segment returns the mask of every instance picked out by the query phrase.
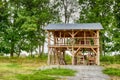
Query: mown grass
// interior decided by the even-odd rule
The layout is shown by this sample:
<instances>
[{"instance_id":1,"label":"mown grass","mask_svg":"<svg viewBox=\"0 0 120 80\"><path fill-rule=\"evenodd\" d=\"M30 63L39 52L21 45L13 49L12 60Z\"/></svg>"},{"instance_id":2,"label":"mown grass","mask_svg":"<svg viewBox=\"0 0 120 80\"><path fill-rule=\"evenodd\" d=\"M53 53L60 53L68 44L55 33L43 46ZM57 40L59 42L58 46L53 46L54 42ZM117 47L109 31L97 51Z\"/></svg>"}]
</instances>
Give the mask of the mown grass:
<instances>
[{"instance_id":1,"label":"mown grass","mask_svg":"<svg viewBox=\"0 0 120 80\"><path fill-rule=\"evenodd\" d=\"M100 58L101 62L101 66L105 67L105 70L104 68L103 73L108 74L111 78L111 80L120 80L120 55L117 55L113 56L102 56L100 57L101 59Z\"/></svg>"},{"instance_id":2,"label":"mown grass","mask_svg":"<svg viewBox=\"0 0 120 80\"><path fill-rule=\"evenodd\" d=\"M16 75L19 74L24 74L22 75L27 74L32 74L33 72L34 71L41 66L46 65L46 61L47 62L44 58L44 60L39 58L34 58L26 57L28 58L23 58L19 57L21 58L13 57L15 58L4 57L0 57L0 80L17 80Z\"/></svg>"},{"instance_id":3,"label":"mown grass","mask_svg":"<svg viewBox=\"0 0 120 80\"><path fill-rule=\"evenodd\" d=\"M15 58L4 57L0 57L0 80L55 80L58 78L56 77L52 77L55 76L65 76L69 75L70 76L74 74L75 72L71 70L63 69L51 69L40 71L42 70L37 70L38 68L42 66L46 66L47 64L46 65L47 61L47 57L46 59L47 56L40 56L42 57L30 58L32 57L23 58L19 58L15 57Z\"/></svg>"},{"instance_id":4,"label":"mown grass","mask_svg":"<svg viewBox=\"0 0 120 80\"><path fill-rule=\"evenodd\" d=\"M51 69L43 70L36 73L41 73L47 75L54 75L67 76L74 76L76 71L70 70L72 69L66 69L58 68L55 68Z\"/></svg>"},{"instance_id":5,"label":"mown grass","mask_svg":"<svg viewBox=\"0 0 120 80\"><path fill-rule=\"evenodd\" d=\"M68 69L56 68L52 68L54 69L49 69L37 71L32 74L23 75L19 74L21 75L17 75L17 78L20 80L55 80L59 78L59 76L74 76L76 71L75 71Z\"/></svg>"},{"instance_id":6,"label":"mown grass","mask_svg":"<svg viewBox=\"0 0 120 80\"><path fill-rule=\"evenodd\" d=\"M114 68L107 68L103 70L104 73L110 75L116 76L120 76L120 69Z\"/></svg>"}]
</instances>

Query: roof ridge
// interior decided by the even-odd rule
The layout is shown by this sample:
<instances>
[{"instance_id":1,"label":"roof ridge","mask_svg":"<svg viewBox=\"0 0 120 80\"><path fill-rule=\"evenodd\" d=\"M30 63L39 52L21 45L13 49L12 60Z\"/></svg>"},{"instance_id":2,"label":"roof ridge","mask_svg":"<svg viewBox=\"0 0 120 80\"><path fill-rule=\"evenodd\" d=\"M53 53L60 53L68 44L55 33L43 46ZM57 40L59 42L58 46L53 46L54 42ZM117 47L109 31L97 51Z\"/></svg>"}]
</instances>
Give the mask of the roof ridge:
<instances>
[{"instance_id":1,"label":"roof ridge","mask_svg":"<svg viewBox=\"0 0 120 80\"><path fill-rule=\"evenodd\" d=\"M74 24L69 23L67 24L63 23L59 24L60 23L56 24L50 24L44 29L49 30L63 30L67 29L65 30L76 29L94 29L92 30L96 29L94 30L99 29L103 29L102 25L100 24L102 23L72 23Z\"/></svg>"}]
</instances>

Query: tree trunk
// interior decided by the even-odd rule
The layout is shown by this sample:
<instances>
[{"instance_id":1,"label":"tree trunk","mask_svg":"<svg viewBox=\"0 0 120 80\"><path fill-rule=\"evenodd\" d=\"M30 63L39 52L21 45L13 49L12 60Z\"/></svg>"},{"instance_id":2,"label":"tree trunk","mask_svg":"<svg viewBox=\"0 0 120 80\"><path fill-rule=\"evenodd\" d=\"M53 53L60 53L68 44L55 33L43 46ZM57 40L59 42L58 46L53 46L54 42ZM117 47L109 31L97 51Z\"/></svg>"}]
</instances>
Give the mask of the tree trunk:
<instances>
[{"instance_id":1,"label":"tree trunk","mask_svg":"<svg viewBox=\"0 0 120 80\"><path fill-rule=\"evenodd\" d=\"M42 53L44 53L44 43L42 46Z\"/></svg>"},{"instance_id":2,"label":"tree trunk","mask_svg":"<svg viewBox=\"0 0 120 80\"><path fill-rule=\"evenodd\" d=\"M33 57L32 52L32 44L30 47L30 53L31 57Z\"/></svg>"},{"instance_id":3,"label":"tree trunk","mask_svg":"<svg viewBox=\"0 0 120 80\"><path fill-rule=\"evenodd\" d=\"M65 21L64 21L66 25L67 21L67 5L65 4L67 4L66 0L62 0L64 9L64 15Z\"/></svg>"},{"instance_id":4,"label":"tree trunk","mask_svg":"<svg viewBox=\"0 0 120 80\"><path fill-rule=\"evenodd\" d=\"M11 46L10 57L13 57L14 55L14 44L15 43L11 42Z\"/></svg>"},{"instance_id":5,"label":"tree trunk","mask_svg":"<svg viewBox=\"0 0 120 80\"><path fill-rule=\"evenodd\" d=\"M21 48L19 45L18 56L19 57L20 56Z\"/></svg>"},{"instance_id":6,"label":"tree trunk","mask_svg":"<svg viewBox=\"0 0 120 80\"><path fill-rule=\"evenodd\" d=\"M105 56L105 42L103 38L102 50L103 55Z\"/></svg>"},{"instance_id":7,"label":"tree trunk","mask_svg":"<svg viewBox=\"0 0 120 80\"><path fill-rule=\"evenodd\" d=\"M41 56L41 45L39 43L39 56Z\"/></svg>"}]
</instances>

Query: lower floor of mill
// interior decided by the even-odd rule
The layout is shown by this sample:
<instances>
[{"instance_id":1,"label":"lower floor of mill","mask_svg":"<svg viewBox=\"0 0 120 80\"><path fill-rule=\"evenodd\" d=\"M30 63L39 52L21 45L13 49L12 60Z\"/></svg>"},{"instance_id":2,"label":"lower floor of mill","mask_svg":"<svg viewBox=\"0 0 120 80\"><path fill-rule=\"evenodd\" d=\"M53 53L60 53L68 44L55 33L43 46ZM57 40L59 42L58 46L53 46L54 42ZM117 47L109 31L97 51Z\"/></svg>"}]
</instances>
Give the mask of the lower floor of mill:
<instances>
[{"instance_id":1,"label":"lower floor of mill","mask_svg":"<svg viewBox=\"0 0 120 80\"><path fill-rule=\"evenodd\" d=\"M100 55L99 50L99 46L84 46L86 45L82 46L59 46L53 45L55 46L48 46L48 64L51 65L55 64L58 65L68 65L66 64L71 65L69 64L74 65L99 65L100 63L99 56L100 58L99 53Z\"/></svg>"}]
</instances>

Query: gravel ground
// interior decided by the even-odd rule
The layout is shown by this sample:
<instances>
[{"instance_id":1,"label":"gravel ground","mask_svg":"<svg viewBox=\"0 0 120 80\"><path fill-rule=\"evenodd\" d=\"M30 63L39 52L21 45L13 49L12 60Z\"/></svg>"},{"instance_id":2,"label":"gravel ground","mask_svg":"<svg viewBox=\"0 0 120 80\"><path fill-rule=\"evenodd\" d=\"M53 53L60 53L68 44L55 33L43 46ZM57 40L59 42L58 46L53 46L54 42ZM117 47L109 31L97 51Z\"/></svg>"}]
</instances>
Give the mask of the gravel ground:
<instances>
[{"instance_id":1,"label":"gravel ground","mask_svg":"<svg viewBox=\"0 0 120 80\"><path fill-rule=\"evenodd\" d=\"M99 66L94 66L80 65L53 65L49 66L44 66L39 68L41 69L45 69L57 67L65 68L72 69L77 71L76 75L71 77L64 77L68 80L110 80L110 77L102 73L103 67Z\"/></svg>"}]
</instances>

